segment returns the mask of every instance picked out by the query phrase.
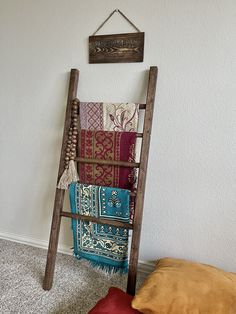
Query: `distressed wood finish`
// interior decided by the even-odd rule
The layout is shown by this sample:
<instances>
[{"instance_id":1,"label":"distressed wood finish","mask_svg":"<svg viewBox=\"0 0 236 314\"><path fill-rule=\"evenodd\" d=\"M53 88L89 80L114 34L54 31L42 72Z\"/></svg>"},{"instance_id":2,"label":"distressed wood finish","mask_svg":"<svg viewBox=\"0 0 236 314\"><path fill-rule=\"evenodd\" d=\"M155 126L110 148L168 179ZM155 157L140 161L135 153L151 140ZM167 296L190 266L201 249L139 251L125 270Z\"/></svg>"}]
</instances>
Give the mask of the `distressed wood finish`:
<instances>
[{"instance_id":1,"label":"distressed wood finish","mask_svg":"<svg viewBox=\"0 0 236 314\"><path fill-rule=\"evenodd\" d=\"M89 39L89 63L110 63L141 62L143 61L144 41L144 32L138 32L134 33L114 34L110 35L90 36Z\"/></svg>"},{"instance_id":2,"label":"distressed wood finish","mask_svg":"<svg viewBox=\"0 0 236 314\"><path fill-rule=\"evenodd\" d=\"M61 213L63 206L64 200L65 190L59 189L56 188L53 215L51 229L46 265L45 274L43 285L43 290L50 290L52 286L53 279L55 266L56 257L58 242L61 219ZM67 106L65 118L64 130L62 144L61 152L57 182L58 183L61 176L64 170L64 163L66 146L68 135L69 128L71 123L71 110L72 100L76 97L77 93L77 89L79 76L79 71L76 69L72 69L70 75L69 89L67 102Z\"/></svg>"},{"instance_id":3,"label":"distressed wood finish","mask_svg":"<svg viewBox=\"0 0 236 314\"><path fill-rule=\"evenodd\" d=\"M83 163L94 164L111 165L115 166L128 167L135 168L139 168L140 164L135 162L127 162L123 161L109 160L96 159L88 158L77 157L76 156L75 161Z\"/></svg>"},{"instance_id":4,"label":"distressed wood finish","mask_svg":"<svg viewBox=\"0 0 236 314\"><path fill-rule=\"evenodd\" d=\"M133 229L130 257L129 266L128 278L127 293L131 295L135 294L136 279L138 262L140 240L142 220L145 188L147 167L148 163L148 158L150 143L150 139L152 124L154 106L156 87L157 75L158 71L157 67L150 67L148 88L147 92L146 105L146 109L144 123L143 134L143 138L141 150L140 163L138 182L137 191Z\"/></svg>"},{"instance_id":5,"label":"distressed wood finish","mask_svg":"<svg viewBox=\"0 0 236 314\"><path fill-rule=\"evenodd\" d=\"M87 216L79 214L72 213L63 211L60 215L66 217L71 218L75 218L73 219L88 221L96 223L105 224L113 226L120 227L128 229L133 229L133 225L128 223L125 223L118 221L106 219L93 217L91 216Z\"/></svg>"},{"instance_id":6,"label":"distressed wood finish","mask_svg":"<svg viewBox=\"0 0 236 314\"><path fill-rule=\"evenodd\" d=\"M108 224L129 229L133 229L131 247L127 289L127 293L134 295L135 291L137 270L141 229L143 210L146 176L151 131L155 96L157 76L158 71L157 67L150 67L148 87L146 100L146 104L141 104L141 109L146 109L145 113L143 133L139 133L142 140L140 163L135 163L118 161L91 159L77 157L75 160L81 162L106 164L122 166L139 167L138 181L137 190L130 193L135 202L135 212L133 224L119 222L114 220L112 221L105 219L95 218L63 211L64 196L65 192L64 190L56 189L54 207L50 237L45 274L43 285L44 290L50 290L52 285L53 279L58 241L61 217L65 217L105 224ZM67 139L71 120L71 110L72 100L76 97L79 74L78 70L72 69L71 72L68 97L61 153L57 183L58 182L64 170L64 162Z\"/></svg>"}]
</instances>

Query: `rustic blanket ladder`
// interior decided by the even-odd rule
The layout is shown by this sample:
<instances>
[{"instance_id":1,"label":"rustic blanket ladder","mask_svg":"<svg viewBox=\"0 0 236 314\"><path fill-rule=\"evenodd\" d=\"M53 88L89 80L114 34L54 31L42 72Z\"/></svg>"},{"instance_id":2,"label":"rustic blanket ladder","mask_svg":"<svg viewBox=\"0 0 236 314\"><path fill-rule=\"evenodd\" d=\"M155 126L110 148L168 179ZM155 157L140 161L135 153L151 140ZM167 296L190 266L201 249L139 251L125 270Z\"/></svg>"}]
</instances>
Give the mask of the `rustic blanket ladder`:
<instances>
[{"instance_id":1,"label":"rustic blanket ladder","mask_svg":"<svg viewBox=\"0 0 236 314\"><path fill-rule=\"evenodd\" d=\"M44 290L50 290L52 286L54 273L59 234L60 229L61 217L66 217L84 220L88 220L96 223L109 224L113 226L123 227L132 230L132 236L128 276L127 293L133 295L135 294L136 279L138 262L139 248L142 221L145 187L149 148L153 114L156 88L157 75L158 71L157 67L154 66L150 67L146 101L146 104L142 104L138 107L142 110L145 110L143 133L137 133L137 137L142 138L142 142L140 158L140 162L129 162L119 161L101 160L82 158L77 157L75 160L79 162L96 163L129 167L138 168L138 182L136 192L131 194L135 199L135 211L133 223L131 224L85 216L63 211L63 207L65 190L56 188L56 190L52 222L51 229L44 280L43 285ZM68 134L71 122L71 117L72 101L76 98L79 76L79 71L76 69L72 69L70 75L69 89L68 96L61 152L58 175L57 182L58 182L64 170L64 164Z\"/></svg>"}]
</instances>

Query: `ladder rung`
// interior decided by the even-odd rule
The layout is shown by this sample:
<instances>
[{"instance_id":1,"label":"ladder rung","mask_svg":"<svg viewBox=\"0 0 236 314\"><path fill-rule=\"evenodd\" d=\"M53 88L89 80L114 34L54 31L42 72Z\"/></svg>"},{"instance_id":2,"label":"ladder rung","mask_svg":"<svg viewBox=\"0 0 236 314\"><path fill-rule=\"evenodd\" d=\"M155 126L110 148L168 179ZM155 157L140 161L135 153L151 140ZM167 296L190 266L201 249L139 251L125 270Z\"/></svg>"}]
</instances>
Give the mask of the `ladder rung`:
<instances>
[{"instance_id":1,"label":"ladder rung","mask_svg":"<svg viewBox=\"0 0 236 314\"><path fill-rule=\"evenodd\" d=\"M139 104L139 109L143 110L146 109L146 104ZM78 108L78 114L79 112L79 106ZM78 102L79 104L79 101Z\"/></svg>"},{"instance_id":2,"label":"ladder rung","mask_svg":"<svg viewBox=\"0 0 236 314\"><path fill-rule=\"evenodd\" d=\"M128 229L133 229L133 225L131 224L118 221L106 219L83 215L73 213L62 211L61 214L61 216L75 219L80 220L89 221L102 224L107 224L113 226L120 227Z\"/></svg>"},{"instance_id":3,"label":"ladder rung","mask_svg":"<svg viewBox=\"0 0 236 314\"><path fill-rule=\"evenodd\" d=\"M135 192L130 192L130 196L132 197L136 197L137 195L137 193ZM77 182L82 183L80 181Z\"/></svg>"},{"instance_id":4,"label":"ladder rung","mask_svg":"<svg viewBox=\"0 0 236 314\"><path fill-rule=\"evenodd\" d=\"M136 137L138 138L142 138L143 137L143 133L136 133ZM80 130L79 131L80 133Z\"/></svg>"},{"instance_id":5,"label":"ladder rung","mask_svg":"<svg viewBox=\"0 0 236 314\"><path fill-rule=\"evenodd\" d=\"M115 166L128 167L135 168L139 168L140 164L141 163L131 162L121 161L109 160L95 159L87 158L77 157L76 156L75 161L83 163L96 164L111 165Z\"/></svg>"}]
</instances>

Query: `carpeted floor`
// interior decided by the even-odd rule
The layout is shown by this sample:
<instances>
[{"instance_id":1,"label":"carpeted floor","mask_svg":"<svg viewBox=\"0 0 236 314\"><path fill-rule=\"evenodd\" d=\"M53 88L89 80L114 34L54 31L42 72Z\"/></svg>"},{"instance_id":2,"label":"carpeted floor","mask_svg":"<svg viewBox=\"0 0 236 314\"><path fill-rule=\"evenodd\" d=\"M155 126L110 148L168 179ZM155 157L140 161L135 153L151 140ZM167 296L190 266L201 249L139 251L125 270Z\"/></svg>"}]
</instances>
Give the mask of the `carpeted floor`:
<instances>
[{"instance_id":1,"label":"carpeted floor","mask_svg":"<svg viewBox=\"0 0 236 314\"><path fill-rule=\"evenodd\" d=\"M58 253L53 288L49 291L44 291L42 287L46 258L46 250L41 249L0 239L0 313L54 313L71 313L86 314L94 305L97 301L107 293L109 287L114 286L119 287L125 290L126 286L126 276L117 274L113 275L107 275L98 270L91 268L86 262L76 260L74 257ZM138 286L142 280L138 279Z\"/></svg>"}]
</instances>

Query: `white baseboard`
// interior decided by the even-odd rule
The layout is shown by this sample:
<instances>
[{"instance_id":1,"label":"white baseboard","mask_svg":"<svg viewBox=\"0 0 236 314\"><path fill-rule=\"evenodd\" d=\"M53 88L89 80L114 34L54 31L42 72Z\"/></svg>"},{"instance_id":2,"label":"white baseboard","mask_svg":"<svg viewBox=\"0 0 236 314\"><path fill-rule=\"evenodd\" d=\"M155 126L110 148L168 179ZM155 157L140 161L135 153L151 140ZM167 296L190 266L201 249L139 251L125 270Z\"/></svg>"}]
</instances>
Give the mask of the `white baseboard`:
<instances>
[{"instance_id":1,"label":"white baseboard","mask_svg":"<svg viewBox=\"0 0 236 314\"><path fill-rule=\"evenodd\" d=\"M138 265L138 272L140 276L145 277L155 270L155 263L156 265L155 261L145 261L139 260Z\"/></svg>"},{"instance_id":2,"label":"white baseboard","mask_svg":"<svg viewBox=\"0 0 236 314\"><path fill-rule=\"evenodd\" d=\"M44 249L47 249L48 247L48 243L47 241L33 238L23 235L20 235L3 231L0 230L0 238L6 240L12 241L14 242L23 244ZM59 244L58 247L58 252L63 253L68 255L72 255L73 253L72 249L68 246Z\"/></svg>"},{"instance_id":3,"label":"white baseboard","mask_svg":"<svg viewBox=\"0 0 236 314\"><path fill-rule=\"evenodd\" d=\"M11 241L18 243L27 245L40 248L43 249L47 249L48 247L48 242L44 240L41 240L33 238L23 235L18 235L16 234L3 231L0 230L0 239ZM145 277L154 270L155 264L155 262L141 261L140 259L138 265L138 270L139 274L143 277ZM58 247L58 252L69 255L72 255L73 253L72 249L68 246L59 244Z\"/></svg>"}]
</instances>

